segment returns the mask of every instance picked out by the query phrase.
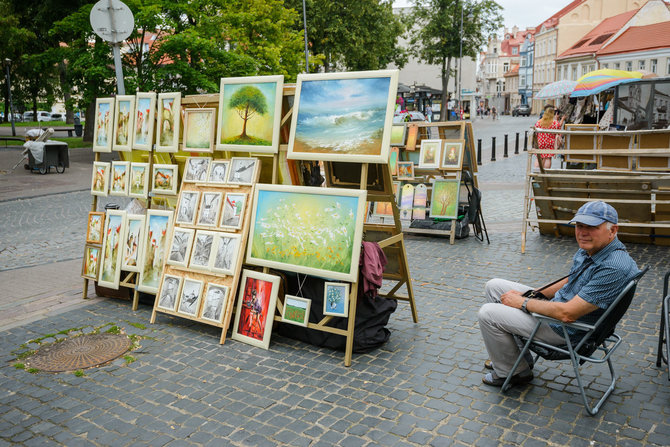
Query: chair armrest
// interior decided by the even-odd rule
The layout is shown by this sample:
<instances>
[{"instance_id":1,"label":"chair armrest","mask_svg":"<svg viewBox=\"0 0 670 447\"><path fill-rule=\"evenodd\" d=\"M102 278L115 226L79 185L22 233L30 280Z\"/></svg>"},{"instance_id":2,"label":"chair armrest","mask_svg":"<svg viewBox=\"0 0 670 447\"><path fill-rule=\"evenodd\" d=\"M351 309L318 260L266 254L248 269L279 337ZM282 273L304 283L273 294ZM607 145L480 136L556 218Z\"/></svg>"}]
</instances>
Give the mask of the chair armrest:
<instances>
[{"instance_id":1,"label":"chair armrest","mask_svg":"<svg viewBox=\"0 0 670 447\"><path fill-rule=\"evenodd\" d=\"M588 331L594 329L595 326L580 322L566 323L554 318L545 315L539 314L532 312L532 316L541 321L548 323L554 323L584 331Z\"/></svg>"}]
</instances>

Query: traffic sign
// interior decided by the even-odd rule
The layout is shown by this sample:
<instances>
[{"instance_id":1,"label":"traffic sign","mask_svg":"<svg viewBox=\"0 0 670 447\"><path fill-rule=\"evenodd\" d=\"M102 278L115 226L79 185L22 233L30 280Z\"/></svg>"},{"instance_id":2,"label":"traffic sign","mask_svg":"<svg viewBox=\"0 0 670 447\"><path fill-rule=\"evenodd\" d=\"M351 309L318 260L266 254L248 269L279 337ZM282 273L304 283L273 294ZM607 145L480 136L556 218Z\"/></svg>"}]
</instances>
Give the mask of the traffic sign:
<instances>
[{"instance_id":1,"label":"traffic sign","mask_svg":"<svg viewBox=\"0 0 670 447\"><path fill-rule=\"evenodd\" d=\"M134 28L134 18L132 13L128 6L119 0L99 0L93 7L90 14L90 23L95 33L103 39L112 43L119 43L129 37Z\"/></svg>"}]
</instances>

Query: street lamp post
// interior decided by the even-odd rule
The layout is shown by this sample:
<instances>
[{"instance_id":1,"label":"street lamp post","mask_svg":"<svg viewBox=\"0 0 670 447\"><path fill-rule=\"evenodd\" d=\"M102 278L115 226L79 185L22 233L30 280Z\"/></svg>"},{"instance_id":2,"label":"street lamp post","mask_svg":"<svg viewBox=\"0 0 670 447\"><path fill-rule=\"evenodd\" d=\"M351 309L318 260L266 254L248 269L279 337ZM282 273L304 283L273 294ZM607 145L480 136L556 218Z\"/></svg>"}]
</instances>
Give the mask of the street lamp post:
<instances>
[{"instance_id":1,"label":"street lamp post","mask_svg":"<svg viewBox=\"0 0 670 447\"><path fill-rule=\"evenodd\" d=\"M306 74L310 72L309 68L308 47L307 26L306 11L306 7L305 0L302 1L303 13L304 35L305 57L306 65L305 70Z\"/></svg>"},{"instance_id":2,"label":"street lamp post","mask_svg":"<svg viewBox=\"0 0 670 447\"><path fill-rule=\"evenodd\" d=\"M15 120L13 110L12 98L11 93L10 68L11 64L11 59L7 58L5 59L6 71L6 80L8 92L9 109L11 125L12 129L12 136L16 136L15 124Z\"/></svg>"},{"instance_id":3,"label":"street lamp post","mask_svg":"<svg viewBox=\"0 0 670 447\"><path fill-rule=\"evenodd\" d=\"M464 5L465 4L461 3L461 7L460 30L460 41L459 58L458 81L458 108L459 120L460 118L460 111L462 107L461 104L462 86L461 84L462 74L463 40L463 21Z\"/></svg>"}]
</instances>

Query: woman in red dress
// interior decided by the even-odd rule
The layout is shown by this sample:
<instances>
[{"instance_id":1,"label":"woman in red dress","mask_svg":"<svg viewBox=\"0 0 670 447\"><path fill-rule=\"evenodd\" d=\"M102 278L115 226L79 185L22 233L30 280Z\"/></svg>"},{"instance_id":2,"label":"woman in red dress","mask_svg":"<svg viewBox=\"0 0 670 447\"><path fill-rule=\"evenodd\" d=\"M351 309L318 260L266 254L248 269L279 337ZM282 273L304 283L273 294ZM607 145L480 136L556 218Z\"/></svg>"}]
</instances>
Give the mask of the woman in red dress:
<instances>
[{"instance_id":1,"label":"woman in red dress","mask_svg":"<svg viewBox=\"0 0 670 447\"><path fill-rule=\"evenodd\" d=\"M546 105L544 111L542 118L535 123L535 128L552 129L559 129L563 127L564 116L560 121L554 120L555 110L552 105ZM538 149L543 150L554 150L556 145L556 138L561 136L560 135L551 133L541 133L536 131L537 135ZM551 168L553 153L542 153L540 155L542 166L546 169Z\"/></svg>"}]
</instances>

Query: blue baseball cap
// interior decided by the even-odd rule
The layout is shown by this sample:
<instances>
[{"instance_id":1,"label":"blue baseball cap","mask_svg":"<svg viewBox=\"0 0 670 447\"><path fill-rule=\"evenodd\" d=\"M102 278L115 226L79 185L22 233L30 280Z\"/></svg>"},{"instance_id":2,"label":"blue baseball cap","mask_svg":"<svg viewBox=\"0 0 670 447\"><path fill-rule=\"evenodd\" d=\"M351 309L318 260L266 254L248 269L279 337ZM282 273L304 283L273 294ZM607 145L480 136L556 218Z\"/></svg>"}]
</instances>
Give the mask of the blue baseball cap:
<instances>
[{"instance_id":1,"label":"blue baseball cap","mask_svg":"<svg viewBox=\"0 0 670 447\"><path fill-rule=\"evenodd\" d=\"M602 201L595 201L591 202L588 202L580 207L570 223L580 223L591 226L597 226L607 221L617 225L618 221L618 215L616 210L610 205Z\"/></svg>"}]
</instances>

